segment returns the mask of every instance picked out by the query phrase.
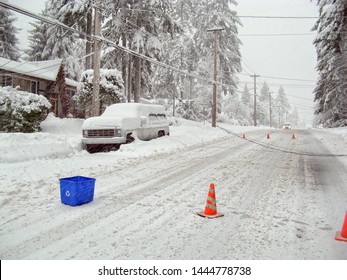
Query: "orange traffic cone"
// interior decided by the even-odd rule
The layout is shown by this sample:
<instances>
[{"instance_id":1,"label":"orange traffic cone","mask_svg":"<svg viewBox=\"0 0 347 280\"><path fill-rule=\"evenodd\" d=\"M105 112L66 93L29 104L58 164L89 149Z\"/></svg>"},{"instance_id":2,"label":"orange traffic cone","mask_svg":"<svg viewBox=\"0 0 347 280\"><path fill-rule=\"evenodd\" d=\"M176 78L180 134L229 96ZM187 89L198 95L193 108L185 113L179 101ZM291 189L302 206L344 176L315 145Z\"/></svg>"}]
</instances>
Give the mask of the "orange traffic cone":
<instances>
[{"instance_id":1,"label":"orange traffic cone","mask_svg":"<svg viewBox=\"0 0 347 280\"><path fill-rule=\"evenodd\" d=\"M267 137L267 139L270 139L270 134L268 132Z\"/></svg>"},{"instance_id":2,"label":"orange traffic cone","mask_svg":"<svg viewBox=\"0 0 347 280\"><path fill-rule=\"evenodd\" d=\"M295 134L294 136L294 132L292 135L292 139L296 139Z\"/></svg>"},{"instance_id":3,"label":"orange traffic cone","mask_svg":"<svg viewBox=\"0 0 347 280\"><path fill-rule=\"evenodd\" d=\"M337 232L336 233L335 240L347 242L347 210L346 212L344 222L342 228L342 230Z\"/></svg>"},{"instance_id":4,"label":"orange traffic cone","mask_svg":"<svg viewBox=\"0 0 347 280\"><path fill-rule=\"evenodd\" d=\"M210 184L210 188L209 190L205 208L204 212L202 212L196 213L200 216L210 218L216 218L224 216L225 215L221 213L217 213L216 199L215 192L214 184Z\"/></svg>"},{"instance_id":5,"label":"orange traffic cone","mask_svg":"<svg viewBox=\"0 0 347 280\"><path fill-rule=\"evenodd\" d=\"M246 139L246 136L243 132L242 138L245 139Z\"/></svg>"}]
</instances>

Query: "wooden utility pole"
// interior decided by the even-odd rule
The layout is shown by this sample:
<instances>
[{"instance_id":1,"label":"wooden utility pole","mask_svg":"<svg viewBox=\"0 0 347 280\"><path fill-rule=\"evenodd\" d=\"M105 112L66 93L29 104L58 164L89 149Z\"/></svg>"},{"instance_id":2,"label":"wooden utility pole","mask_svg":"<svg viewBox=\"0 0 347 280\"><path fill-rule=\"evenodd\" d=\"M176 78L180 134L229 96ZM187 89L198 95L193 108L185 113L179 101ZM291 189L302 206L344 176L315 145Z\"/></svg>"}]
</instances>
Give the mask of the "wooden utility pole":
<instances>
[{"instance_id":1,"label":"wooden utility pole","mask_svg":"<svg viewBox=\"0 0 347 280\"><path fill-rule=\"evenodd\" d=\"M217 35L217 31L221 31L225 29L221 27L216 27L214 28L206 30L209 32L213 32L215 35L214 57L214 76L213 93L212 112L212 127L216 127L216 116L217 108L216 110L217 96L216 90L217 92L217 84L216 86L217 80L217 42L218 44Z\"/></svg>"},{"instance_id":2,"label":"wooden utility pole","mask_svg":"<svg viewBox=\"0 0 347 280\"><path fill-rule=\"evenodd\" d=\"M92 115L95 116L99 116L100 112L99 90L100 86L100 40L99 40L101 33L101 14L100 12L101 0L96 0L95 4L95 8L94 31L94 46L93 67L94 71L93 72L93 85L92 108Z\"/></svg>"},{"instance_id":3,"label":"wooden utility pole","mask_svg":"<svg viewBox=\"0 0 347 280\"><path fill-rule=\"evenodd\" d=\"M256 109L256 78L261 76L259 75L253 74L255 75L251 75L249 76L254 78L254 126L257 126L256 118L257 114Z\"/></svg>"}]
</instances>

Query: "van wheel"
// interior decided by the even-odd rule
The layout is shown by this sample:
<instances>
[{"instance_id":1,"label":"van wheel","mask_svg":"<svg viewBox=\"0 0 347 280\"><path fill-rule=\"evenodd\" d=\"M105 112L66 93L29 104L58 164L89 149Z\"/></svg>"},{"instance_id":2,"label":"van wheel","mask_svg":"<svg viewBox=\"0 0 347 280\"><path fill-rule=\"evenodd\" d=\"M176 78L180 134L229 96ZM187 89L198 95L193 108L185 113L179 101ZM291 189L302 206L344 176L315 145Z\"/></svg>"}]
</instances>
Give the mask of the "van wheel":
<instances>
[{"instance_id":1,"label":"van wheel","mask_svg":"<svg viewBox=\"0 0 347 280\"><path fill-rule=\"evenodd\" d=\"M99 145L87 144L86 147L87 152L90 153L95 153L100 151L100 147Z\"/></svg>"},{"instance_id":2,"label":"van wheel","mask_svg":"<svg viewBox=\"0 0 347 280\"><path fill-rule=\"evenodd\" d=\"M133 142L135 139L132 135L132 133L128 133L130 134L127 134L126 140L126 144Z\"/></svg>"},{"instance_id":3,"label":"van wheel","mask_svg":"<svg viewBox=\"0 0 347 280\"><path fill-rule=\"evenodd\" d=\"M158 137L160 137L165 136L165 132L163 131L159 131L158 133Z\"/></svg>"}]
</instances>

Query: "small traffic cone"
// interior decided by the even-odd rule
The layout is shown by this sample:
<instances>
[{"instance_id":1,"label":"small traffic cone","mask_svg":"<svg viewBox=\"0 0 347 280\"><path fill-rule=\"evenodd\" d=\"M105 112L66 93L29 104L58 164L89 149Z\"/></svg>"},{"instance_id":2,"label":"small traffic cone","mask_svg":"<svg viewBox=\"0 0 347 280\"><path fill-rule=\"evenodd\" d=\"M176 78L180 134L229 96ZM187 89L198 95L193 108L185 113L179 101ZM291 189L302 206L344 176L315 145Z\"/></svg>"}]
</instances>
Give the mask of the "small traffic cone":
<instances>
[{"instance_id":1,"label":"small traffic cone","mask_svg":"<svg viewBox=\"0 0 347 280\"><path fill-rule=\"evenodd\" d=\"M242 138L245 139L246 139L246 136L243 132Z\"/></svg>"},{"instance_id":2,"label":"small traffic cone","mask_svg":"<svg viewBox=\"0 0 347 280\"><path fill-rule=\"evenodd\" d=\"M292 139L296 139L295 135L294 134L293 132L291 140Z\"/></svg>"},{"instance_id":3,"label":"small traffic cone","mask_svg":"<svg viewBox=\"0 0 347 280\"><path fill-rule=\"evenodd\" d=\"M268 132L267 137L267 139L270 139L270 134Z\"/></svg>"},{"instance_id":4,"label":"small traffic cone","mask_svg":"<svg viewBox=\"0 0 347 280\"><path fill-rule=\"evenodd\" d=\"M344 221L341 231L336 232L335 240L347 242L347 210L346 212Z\"/></svg>"},{"instance_id":5,"label":"small traffic cone","mask_svg":"<svg viewBox=\"0 0 347 280\"><path fill-rule=\"evenodd\" d=\"M217 213L216 199L215 192L214 184L210 184L210 188L209 190L205 208L204 212L198 212L197 214L200 216L210 218L216 218L224 216L225 215L221 213Z\"/></svg>"}]
</instances>

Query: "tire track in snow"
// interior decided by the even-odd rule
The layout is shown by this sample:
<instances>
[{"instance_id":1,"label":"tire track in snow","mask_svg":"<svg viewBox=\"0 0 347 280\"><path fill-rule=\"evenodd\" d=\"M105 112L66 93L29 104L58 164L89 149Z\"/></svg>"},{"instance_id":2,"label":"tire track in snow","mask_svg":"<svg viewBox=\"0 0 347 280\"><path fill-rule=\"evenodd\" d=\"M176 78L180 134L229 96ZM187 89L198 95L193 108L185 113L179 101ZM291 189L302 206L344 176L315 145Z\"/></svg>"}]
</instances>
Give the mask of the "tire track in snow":
<instances>
[{"instance_id":1,"label":"tire track in snow","mask_svg":"<svg viewBox=\"0 0 347 280\"><path fill-rule=\"evenodd\" d=\"M29 221L23 224L22 232L19 233L9 232L1 237L5 245L1 250L1 255L7 258L23 258L32 252L46 247L53 242L63 239L65 236L74 234L79 230L122 209L125 203L130 204L147 196L161 189L160 184L166 183L166 187L175 182L180 175L184 177L192 175L192 171L201 169L207 163L196 157L193 162L187 157L185 165L181 168L172 172L173 165L166 170L160 170L151 175L155 177L151 182L146 183L141 186L136 186L137 191L127 194L127 196L101 199L89 207L80 206L78 214L73 208L66 211L66 207L61 205L57 208L52 209L45 217L38 216L32 220L28 217ZM223 148L214 148L216 144L209 144L209 145L198 147L187 153L198 154L203 150L210 152L206 156L205 160L218 160L224 153ZM45 227L49 229L44 232L39 231L41 222L46 223ZM54 220L61 221L63 216L67 220L62 224L57 224ZM126 188L130 183L131 186L131 181L123 183L120 187ZM211 154L216 152L208 149L213 149L220 150L216 156ZM217 144L227 143L229 139L224 139ZM244 145L243 141L237 146L232 148ZM134 183L139 182L136 178ZM185 172L188 168L189 172Z\"/></svg>"},{"instance_id":2,"label":"tire track in snow","mask_svg":"<svg viewBox=\"0 0 347 280\"><path fill-rule=\"evenodd\" d=\"M84 236L89 239L97 238L101 232L107 231L101 236L103 241L107 240L108 248L108 252L97 251L94 257L115 258L140 258L151 257L144 252L150 241L157 240L157 234L151 230L154 228L159 229L164 228L171 225L173 230L180 224L179 219L186 220L186 215L175 207L182 208L182 202L186 201L185 209L196 219L195 212L191 213L193 205L191 205L190 198L187 202L186 196L191 197L197 189L201 189L201 187L192 188L185 191L186 181L191 182L191 178L185 174L181 179L176 177L174 185L170 182L166 182L166 186L163 186L153 193L153 187L151 190L152 195L142 195L138 200L136 197L132 203L123 203L118 211L106 217L101 221L97 223L100 230L94 237ZM225 158L222 158L206 168L206 163L203 163L203 168L198 167L194 179L195 178L200 178L197 183L201 185L201 181L205 181L206 170L212 169L214 172ZM74 246L66 246L68 251L60 253L64 255L68 254L72 258L82 258L81 252L83 252L82 248ZM199 199L199 208L205 205L203 200L206 200L207 186L203 187L203 199ZM67 242L72 245L76 244L76 240L67 236L63 242ZM110 225L114 230L111 234L107 229ZM115 217L126 217L115 222ZM85 235L92 230L85 228ZM187 172L192 175L193 166ZM173 219L173 215L172 211L176 213L177 217ZM157 244L151 248L156 249L158 244ZM197 185L196 179L192 181ZM59 253L55 258L61 257ZM170 238L165 240L170 243ZM249 152L254 153L253 148ZM199 217L198 222L203 221ZM171 211L168 215L164 213ZM44 256L48 253L43 252ZM151 181L146 184L152 184ZM226 154L224 149L223 155ZM199 210L195 207L195 211ZM199 161L198 165L202 164Z\"/></svg>"}]
</instances>

